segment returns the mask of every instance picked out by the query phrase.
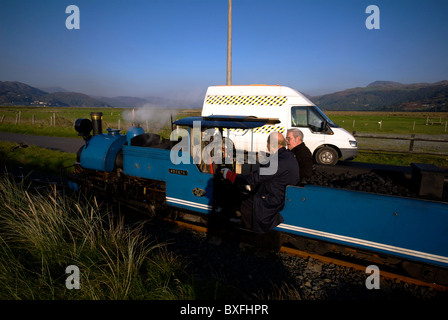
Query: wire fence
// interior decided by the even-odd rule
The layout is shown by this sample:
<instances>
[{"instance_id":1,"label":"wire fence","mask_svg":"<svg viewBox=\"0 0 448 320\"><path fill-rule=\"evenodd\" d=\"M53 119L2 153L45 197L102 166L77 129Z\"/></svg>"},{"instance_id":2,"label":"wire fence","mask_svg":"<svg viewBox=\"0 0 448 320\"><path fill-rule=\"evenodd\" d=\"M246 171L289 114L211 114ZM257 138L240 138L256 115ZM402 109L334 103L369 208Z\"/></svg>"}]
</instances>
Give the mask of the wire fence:
<instances>
[{"instance_id":1,"label":"wire fence","mask_svg":"<svg viewBox=\"0 0 448 320\"><path fill-rule=\"evenodd\" d=\"M448 156L448 137L442 136L442 138L434 138L434 136L429 136L412 134L408 135L386 135L368 134L356 133L354 130L353 135L357 138L359 149L366 151L389 152L435 155Z\"/></svg>"}]
</instances>

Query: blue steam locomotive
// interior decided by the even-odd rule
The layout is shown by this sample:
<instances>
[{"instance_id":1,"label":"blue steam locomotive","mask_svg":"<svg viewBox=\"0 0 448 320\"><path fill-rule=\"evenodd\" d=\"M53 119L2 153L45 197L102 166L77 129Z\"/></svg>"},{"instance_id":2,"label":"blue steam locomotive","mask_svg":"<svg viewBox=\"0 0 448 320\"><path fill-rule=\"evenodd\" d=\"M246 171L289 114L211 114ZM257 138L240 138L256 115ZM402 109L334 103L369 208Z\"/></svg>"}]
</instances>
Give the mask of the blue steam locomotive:
<instances>
[{"instance_id":1,"label":"blue steam locomotive","mask_svg":"<svg viewBox=\"0 0 448 320\"><path fill-rule=\"evenodd\" d=\"M229 167L237 172L250 172L258 164L250 161L250 153L228 152L225 135L227 130L250 130L264 125L276 123L276 119L230 116L190 117L174 121L178 128L173 131L171 141L152 133L147 133L137 125L130 126L125 136L115 129L107 129L108 133L102 133L102 113L91 113L91 119L78 119L74 127L86 142L78 153L77 172L72 179L78 185L99 190L126 198L129 202L143 204L154 213L170 210L187 214L195 214L205 220L211 216L232 217L238 207L240 199L247 193L246 189L231 185L221 176L220 168ZM306 247L314 243L319 250L327 251L331 248L349 248L395 259L410 273L438 283L448 283L448 203L444 202L384 195L330 188L313 185L287 186L284 209L280 212L285 220L271 232L284 233L291 242L304 243ZM219 139L223 152L209 147ZM214 156L224 161L207 162L205 158ZM429 271L428 266L436 267L438 271ZM202 155L198 162L195 151Z\"/></svg>"}]
</instances>

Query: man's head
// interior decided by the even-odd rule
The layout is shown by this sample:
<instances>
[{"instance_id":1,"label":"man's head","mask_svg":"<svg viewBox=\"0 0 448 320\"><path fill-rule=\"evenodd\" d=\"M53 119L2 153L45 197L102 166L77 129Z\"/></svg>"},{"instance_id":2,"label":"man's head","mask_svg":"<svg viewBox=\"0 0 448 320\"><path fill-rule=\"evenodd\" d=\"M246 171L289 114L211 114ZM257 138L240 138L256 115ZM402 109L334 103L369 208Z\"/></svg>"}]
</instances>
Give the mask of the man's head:
<instances>
[{"instance_id":1,"label":"man's head","mask_svg":"<svg viewBox=\"0 0 448 320\"><path fill-rule=\"evenodd\" d=\"M288 147L289 151L298 145L300 145L303 141L303 132L298 129L294 128L292 129L288 129L286 139L286 143Z\"/></svg>"},{"instance_id":2,"label":"man's head","mask_svg":"<svg viewBox=\"0 0 448 320\"><path fill-rule=\"evenodd\" d=\"M278 151L280 148L285 147L286 147L286 142L284 136L279 132L272 132L268 137L267 142L267 146L268 150L270 153L274 153Z\"/></svg>"}]
</instances>

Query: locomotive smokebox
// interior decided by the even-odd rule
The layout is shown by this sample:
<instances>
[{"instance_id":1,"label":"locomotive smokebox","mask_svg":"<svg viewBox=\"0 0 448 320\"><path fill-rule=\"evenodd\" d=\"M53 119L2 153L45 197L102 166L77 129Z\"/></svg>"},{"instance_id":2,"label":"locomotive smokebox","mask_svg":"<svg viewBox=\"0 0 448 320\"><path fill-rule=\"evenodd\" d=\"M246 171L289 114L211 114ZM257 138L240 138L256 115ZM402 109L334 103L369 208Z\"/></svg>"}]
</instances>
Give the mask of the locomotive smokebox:
<instances>
[{"instance_id":1,"label":"locomotive smokebox","mask_svg":"<svg viewBox=\"0 0 448 320\"><path fill-rule=\"evenodd\" d=\"M90 139L91 135L90 136L90 131L92 131L92 122L88 119L77 119L75 123L75 130L79 133L78 135L83 137L83 138L87 140Z\"/></svg>"},{"instance_id":2,"label":"locomotive smokebox","mask_svg":"<svg viewBox=\"0 0 448 320\"><path fill-rule=\"evenodd\" d=\"M93 127L93 134L94 136L100 134L102 134L102 119L103 113L101 112L93 112L91 113L90 114L91 118Z\"/></svg>"}]
</instances>

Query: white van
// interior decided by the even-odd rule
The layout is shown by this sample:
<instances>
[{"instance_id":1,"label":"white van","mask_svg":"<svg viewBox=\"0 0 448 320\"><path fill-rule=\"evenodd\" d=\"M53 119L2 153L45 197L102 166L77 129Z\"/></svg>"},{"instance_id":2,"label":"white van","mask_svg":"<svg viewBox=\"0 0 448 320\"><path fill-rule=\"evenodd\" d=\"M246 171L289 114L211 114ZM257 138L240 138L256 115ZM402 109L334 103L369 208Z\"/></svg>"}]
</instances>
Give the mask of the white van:
<instances>
[{"instance_id":1,"label":"white van","mask_svg":"<svg viewBox=\"0 0 448 320\"><path fill-rule=\"evenodd\" d=\"M304 133L304 142L314 156L316 163L332 165L336 164L339 158L343 160L352 159L358 154L357 141L351 134L331 121L323 112L301 93L288 87L277 85L233 85L229 86L210 86L207 91L202 110L202 116L223 115L253 116L263 118L276 118L280 120L279 124L265 126L251 130L238 129L229 131L229 137L234 143L236 149L251 151L266 151L267 134L276 131L283 133L286 137L286 131L291 128L298 128Z\"/></svg>"}]
</instances>

